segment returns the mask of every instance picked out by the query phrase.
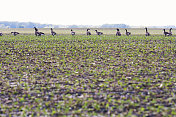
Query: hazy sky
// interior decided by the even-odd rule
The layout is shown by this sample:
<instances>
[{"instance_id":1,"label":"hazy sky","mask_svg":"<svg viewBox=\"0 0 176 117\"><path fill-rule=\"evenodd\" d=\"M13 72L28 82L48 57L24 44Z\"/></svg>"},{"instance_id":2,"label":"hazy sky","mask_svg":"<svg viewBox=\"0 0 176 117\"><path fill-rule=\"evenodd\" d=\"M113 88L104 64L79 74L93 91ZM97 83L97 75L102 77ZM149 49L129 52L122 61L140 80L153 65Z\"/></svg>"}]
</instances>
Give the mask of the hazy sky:
<instances>
[{"instance_id":1,"label":"hazy sky","mask_svg":"<svg viewBox=\"0 0 176 117\"><path fill-rule=\"evenodd\" d=\"M176 25L176 0L2 0L0 8L0 21L19 21L28 22L28 21L40 23L57 24L66 24L70 25L74 24L81 25L99 25L107 23L110 24L117 24L122 23L130 25L142 26L161 25Z\"/></svg>"}]
</instances>

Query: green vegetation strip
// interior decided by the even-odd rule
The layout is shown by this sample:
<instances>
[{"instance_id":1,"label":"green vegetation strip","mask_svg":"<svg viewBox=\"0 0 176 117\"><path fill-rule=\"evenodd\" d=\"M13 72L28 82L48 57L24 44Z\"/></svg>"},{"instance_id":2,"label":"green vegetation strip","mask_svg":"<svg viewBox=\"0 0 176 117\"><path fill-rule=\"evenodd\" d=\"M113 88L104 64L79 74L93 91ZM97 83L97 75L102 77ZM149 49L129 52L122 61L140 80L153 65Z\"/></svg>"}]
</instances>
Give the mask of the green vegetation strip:
<instances>
[{"instance_id":1,"label":"green vegetation strip","mask_svg":"<svg viewBox=\"0 0 176 117\"><path fill-rule=\"evenodd\" d=\"M15 36L6 36L0 37L0 116L110 116L108 115L117 116L176 116L176 37L153 36L149 37L139 36L133 36L129 37L125 36L118 37L114 36L68 36L55 36L57 37L48 36L36 37L31 35L25 36Z\"/></svg>"}]
</instances>

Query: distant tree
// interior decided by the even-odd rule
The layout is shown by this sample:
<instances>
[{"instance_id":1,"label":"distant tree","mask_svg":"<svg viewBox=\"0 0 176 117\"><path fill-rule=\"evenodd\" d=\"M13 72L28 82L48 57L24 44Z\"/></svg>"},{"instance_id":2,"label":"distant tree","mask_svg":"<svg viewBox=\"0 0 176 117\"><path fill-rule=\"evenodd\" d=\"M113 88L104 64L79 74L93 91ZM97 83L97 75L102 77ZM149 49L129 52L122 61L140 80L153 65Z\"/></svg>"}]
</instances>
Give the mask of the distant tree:
<instances>
[{"instance_id":1,"label":"distant tree","mask_svg":"<svg viewBox=\"0 0 176 117\"><path fill-rule=\"evenodd\" d=\"M75 25L72 25L68 26L68 28L79 28L79 26Z\"/></svg>"},{"instance_id":2,"label":"distant tree","mask_svg":"<svg viewBox=\"0 0 176 117\"><path fill-rule=\"evenodd\" d=\"M25 26L24 25L20 25L19 28L25 28Z\"/></svg>"},{"instance_id":3,"label":"distant tree","mask_svg":"<svg viewBox=\"0 0 176 117\"><path fill-rule=\"evenodd\" d=\"M129 26L125 24L104 24L100 27L103 28L129 28Z\"/></svg>"},{"instance_id":4,"label":"distant tree","mask_svg":"<svg viewBox=\"0 0 176 117\"><path fill-rule=\"evenodd\" d=\"M3 24L0 24L0 28L5 28L7 27Z\"/></svg>"},{"instance_id":5,"label":"distant tree","mask_svg":"<svg viewBox=\"0 0 176 117\"><path fill-rule=\"evenodd\" d=\"M169 26L164 26L164 28L176 28L176 26L172 25L167 25Z\"/></svg>"}]
</instances>

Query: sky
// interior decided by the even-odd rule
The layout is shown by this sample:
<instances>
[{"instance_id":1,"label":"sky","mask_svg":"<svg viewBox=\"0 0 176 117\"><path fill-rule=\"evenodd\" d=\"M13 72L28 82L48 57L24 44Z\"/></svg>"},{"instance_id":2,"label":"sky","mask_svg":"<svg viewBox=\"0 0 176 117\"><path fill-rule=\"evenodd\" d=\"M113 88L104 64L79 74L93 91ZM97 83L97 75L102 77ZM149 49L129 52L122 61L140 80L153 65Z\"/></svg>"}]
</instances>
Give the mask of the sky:
<instances>
[{"instance_id":1,"label":"sky","mask_svg":"<svg viewBox=\"0 0 176 117\"><path fill-rule=\"evenodd\" d=\"M121 23L133 26L159 26L172 25L176 25L176 0L2 0L0 7L0 21L9 21L30 22L51 24L62 25L92 25L113 24L121 24Z\"/></svg>"}]
</instances>

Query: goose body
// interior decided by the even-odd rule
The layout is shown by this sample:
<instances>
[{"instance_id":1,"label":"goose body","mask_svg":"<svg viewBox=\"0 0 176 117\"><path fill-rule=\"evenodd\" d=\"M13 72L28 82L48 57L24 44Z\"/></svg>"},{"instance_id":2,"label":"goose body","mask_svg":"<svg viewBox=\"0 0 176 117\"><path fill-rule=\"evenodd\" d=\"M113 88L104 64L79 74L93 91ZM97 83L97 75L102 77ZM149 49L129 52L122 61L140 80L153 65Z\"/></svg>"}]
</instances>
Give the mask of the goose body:
<instances>
[{"instance_id":1,"label":"goose body","mask_svg":"<svg viewBox=\"0 0 176 117\"><path fill-rule=\"evenodd\" d=\"M172 28L170 28L169 31L170 36L172 36Z\"/></svg>"},{"instance_id":2,"label":"goose body","mask_svg":"<svg viewBox=\"0 0 176 117\"><path fill-rule=\"evenodd\" d=\"M55 33L51 27L51 33L53 36L56 35L56 31Z\"/></svg>"},{"instance_id":3,"label":"goose body","mask_svg":"<svg viewBox=\"0 0 176 117\"><path fill-rule=\"evenodd\" d=\"M145 28L146 32L145 36L150 36L150 33L149 33L147 28Z\"/></svg>"},{"instance_id":4,"label":"goose body","mask_svg":"<svg viewBox=\"0 0 176 117\"><path fill-rule=\"evenodd\" d=\"M120 30L117 28L116 31L117 29L116 36L121 36Z\"/></svg>"},{"instance_id":5,"label":"goose body","mask_svg":"<svg viewBox=\"0 0 176 117\"><path fill-rule=\"evenodd\" d=\"M46 35L42 32L36 32L35 35L37 36L39 36Z\"/></svg>"},{"instance_id":6,"label":"goose body","mask_svg":"<svg viewBox=\"0 0 176 117\"><path fill-rule=\"evenodd\" d=\"M126 29L126 34L127 36L131 35L131 32L128 32L126 28L125 31Z\"/></svg>"},{"instance_id":7,"label":"goose body","mask_svg":"<svg viewBox=\"0 0 176 117\"><path fill-rule=\"evenodd\" d=\"M46 35L42 32L39 32L37 28L35 27L34 26L35 31L35 35L37 36Z\"/></svg>"},{"instance_id":8,"label":"goose body","mask_svg":"<svg viewBox=\"0 0 176 117\"><path fill-rule=\"evenodd\" d=\"M13 34L15 36L19 34L18 32L11 32L11 34Z\"/></svg>"},{"instance_id":9,"label":"goose body","mask_svg":"<svg viewBox=\"0 0 176 117\"><path fill-rule=\"evenodd\" d=\"M89 30L91 29L87 29L87 35L91 35L91 32Z\"/></svg>"},{"instance_id":10,"label":"goose body","mask_svg":"<svg viewBox=\"0 0 176 117\"><path fill-rule=\"evenodd\" d=\"M100 32L97 32L99 31L95 30L97 34L98 35L102 35L104 33Z\"/></svg>"},{"instance_id":11,"label":"goose body","mask_svg":"<svg viewBox=\"0 0 176 117\"><path fill-rule=\"evenodd\" d=\"M170 33L165 31L165 29L163 29L165 37L166 36L170 36Z\"/></svg>"},{"instance_id":12,"label":"goose body","mask_svg":"<svg viewBox=\"0 0 176 117\"><path fill-rule=\"evenodd\" d=\"M71 28L71 35L74 36L76 34Z\"/></svg>"}]
</instances>

